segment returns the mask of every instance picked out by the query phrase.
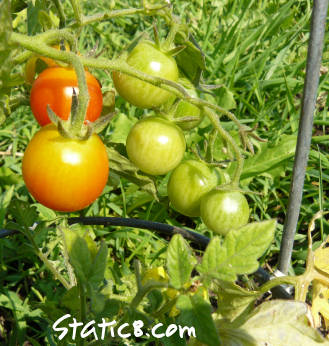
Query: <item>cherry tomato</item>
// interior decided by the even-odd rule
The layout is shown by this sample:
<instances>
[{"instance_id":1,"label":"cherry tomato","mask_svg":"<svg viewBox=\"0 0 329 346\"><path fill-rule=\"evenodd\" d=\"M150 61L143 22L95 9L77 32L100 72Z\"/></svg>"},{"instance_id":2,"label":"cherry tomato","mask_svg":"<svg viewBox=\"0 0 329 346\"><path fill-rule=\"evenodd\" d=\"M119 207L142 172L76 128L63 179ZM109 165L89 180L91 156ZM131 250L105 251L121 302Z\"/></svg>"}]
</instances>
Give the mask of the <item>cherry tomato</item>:
<instances>
[{"instance_id":1,"label":"cherry tomato","mask_svg":"<svg viewBox=\"0 0 329 346\"><path fill-rule=\"evenodd\" d=\"M30 102L32 111L36 119L41 126L51 123L47 113L47 105L62 119L67 120L69 116L71 109L73 90L78 94L77 79L74 69L61 67L51 67L43 71L34 82L31 89ZM96 78L91 75L88 71L85 71L89 94L90 98L87 110L86 120L93 122L100 116L102 108L102 94L100 85Z\"/></svg>"},{"instance_id":2,"label":"cherry tomato","mask_svg":"<svg viewBox=\"0 0 329 346\"><path fill-rule=\"evenodd\" d=\"M168 196L172 205L178 211L184 215L193 217L194 216L200 216L200 202L203 195L213 189L217 184L217 174L205 164L199 161L193 160L188 160L178 165L172 172L167 185Z\"/></svg>"},{"instance_id":3,"label":"cherry tomato","mask_svg":"<svg viewBox=\"0 0 329 346\"><path fill-rule=\"evenodd\" d=\"M165 174L176 167L182 159L185 151L186 145L184 134L179 127L165 119L155 116L151 116L143 119L137 122L129 132L126 143L126 147L129 159L143 172L153 175L160 175Z\"/></svg>"},{"instance_id":4,"label":"cherry tomato","mask_svg":"<svg viewBox=\"0 0 329 346\"><path fill-rule=\"evenodd\" d=\"M22 166L23 177L26 185L32 196L39 202L49 208L59 211L69 212L82 209L94 202L102 192L107 182L109 171L109 163L106 148L100 138L94 133L88 140L82 141L69 139L62 137L54 125L50 124L40 129L34 136L28 145L24 154Z\"/></svg>"},{"instance_id":5,"label":"cherry tomato","mask_svg":"<svg viewBox=\"0 0 329 346\"><path fill-rule=\"evenodd\" d=\"M206 226L210 229L219 234L225 235L230 231L241 227L248 223L249 215L249 205L244 195L237 191L227 191L213 190L202 197L200 207L201 217Z\"/></svg>"},{"instance_id":6,"label":"cherry tomato","mask_svg":"<svg viewBox=\"0 0 329 346\"><path fill-rule=\"evenodd\" d=\"M185 131L189 130L199 125L203 119L203 115L201 113L200 109L194 105L186 101L182 100L179 101L174 113L173 116L177 119L184 117L188 117L190 116L197 117L197 119L192 121L184 122L178 122L177 125L181 127ZM196 98L198 97L197 93L192 83L187 79L182 77L178 79L178 83L182 84L186 89L191 97ZM176 97L172 97L168 102L172 104Z\"/></svg>"},{"instance_id":7,"label":"cherry tomato","mask_svg":"<svg viewBox=\"0 0 329 346\"><path fill-rule=\"evenodd\" d=\"M48 67L53 67L58 66L58 63L54 60L50 58L34 54L28 60L25 67L25 81L30 84L32 84L35 78L36 74L41 72ZM70 51L70 47L68 43L65 43L65 49L66 51ZM52 47L57 49L61 49L60 44L52 46Z\"/></svg>"},{"instance_id":8,"label":"cherry tomato","mask_svg":"<svg viewBox=\"0 0 329 346\"><path fill-rule=\"evenodd\" d=\"M177 65L174 58L160 51L155 45L150 42L145 41L139 43L130 53L127 59L127 63L132 67L140 71L150 75L164 78L173 81L177 81L179 76ZM129 102L134 105L141 108L150 108L159 106L166 102L172 94L169 92L146 82L119 72L113 71L113 79L115 87L119 94Z\"/></svg>"}]
</instances>

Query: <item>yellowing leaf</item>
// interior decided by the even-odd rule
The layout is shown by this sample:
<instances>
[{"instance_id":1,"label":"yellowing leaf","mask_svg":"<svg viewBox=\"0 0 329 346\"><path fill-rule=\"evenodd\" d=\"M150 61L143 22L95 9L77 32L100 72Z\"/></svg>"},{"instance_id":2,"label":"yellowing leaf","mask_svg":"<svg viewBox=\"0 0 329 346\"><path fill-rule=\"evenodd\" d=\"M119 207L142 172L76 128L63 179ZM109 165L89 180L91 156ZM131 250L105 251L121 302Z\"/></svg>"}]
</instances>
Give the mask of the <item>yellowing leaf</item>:
<instances>
[{"instance_id":1,"label":"yellowing leaf","mask_svg":"<svg viewBox=\"0 0 329 346\"><path fill-rule=\"evenodd\" d=\"M321 319L319 313L322 315L327 330L329 326L329 290L328 286L324 285L321 283L314 280L313 283L312 304L312 308L311 309L316 328L322 327L321 326Z\"/></svg>"},{"instance_id":2,"label":"yellowing leaf","mask_svg":"<svg viewBox=\"0 0 329 346\"><path fill-rule=\"evenodd\" d=\"M321 270L329 274L329 247L326 246L329 245L329 236L326 241L314 252L314 263L317 269Z\"/></svg>"}]
</instances>

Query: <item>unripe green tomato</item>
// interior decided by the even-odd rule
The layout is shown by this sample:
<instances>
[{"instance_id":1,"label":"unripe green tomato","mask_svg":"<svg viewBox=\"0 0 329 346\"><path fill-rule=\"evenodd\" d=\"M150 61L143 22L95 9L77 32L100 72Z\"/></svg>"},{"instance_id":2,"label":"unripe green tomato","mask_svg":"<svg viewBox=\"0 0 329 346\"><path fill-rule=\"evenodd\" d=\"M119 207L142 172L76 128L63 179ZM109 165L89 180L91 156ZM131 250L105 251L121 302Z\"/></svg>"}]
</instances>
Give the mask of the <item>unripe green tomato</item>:
<instances>
[{"instance_id":1,"label":"unripe green tomato","mask_svg":"<svg viewBox=\"0 0 329 346\"><path fill-rule=\"evenodd\" d=\"M144 41L137 44L137 46L128 54L127 62L130 66L142 72L150 75L167 79L173 81L177 81L179 74L177 65L175 59L171 56L161 51L151 42ZM172 94L169 92L151 84L117 71L113 71L113 80L115 87L119 94L129 102L134 105L141 108L150 108L157 107L163 104L169 99Z\"/></svg>"},{"instance_id":2,"label":"unripe green tomato","mask_svg":"<svg viewBox=\"0 0 329 346\"><path fill-rule=\"evenodd\" d=\"M178 165L171 174L167 186L168 196L173 207L183 215L194 217L195 216L200 216L200 202L202 196L214 188L217 184L217 174L202 162L194 160L188 160Z\"/></svg>"},{"instance_id":3,"label":"unripe green tomato","mask_svg":"<svg viewBox=\"0 0 329 346\"><path fill-rule=\"evenodd\" d=\"M248 223L249 217L249 205L244 195L237 191L227 191L213 190L202 197L200 207L201 217L206 226L217 234L225 235L230 231L241 227Z\"/></svg>"},{"instance_id":4,"label":"unripe green tomato","mask_svg":"<svg viewBox=\"0 0 329 346\"><path fill-rule=\"evenodd\" d=\"M199 118L193 121L183 122L178 122L177 125L181 127L185 131L192 129L200 124L203 119L203 115L201 113L200 109L196 106L184 100L180 100L175 111L173 115L175 119L192 116ZM196 98L198 97L196 90L192 83L187 79L183 77L179 77L178 83L182 84L186 89L191 97ZM172 105L175 99L175 95L169 99L168 104Z\"/></svg>"},{"instance_id":5,"label":"unripe green tomato","mask_svg":"<svg viewBox=\"0 0 329 346\"><path fill-rule=\"evenodd\" d=\"M126 148L129 159L142 171L151 175L160 175L165 174L176 167L181 161L185 152L186 144L184 134L180 128L167 120L160 117L152 116L138 121L131 129L127 137Z\"/></svg>"}]
</instances>

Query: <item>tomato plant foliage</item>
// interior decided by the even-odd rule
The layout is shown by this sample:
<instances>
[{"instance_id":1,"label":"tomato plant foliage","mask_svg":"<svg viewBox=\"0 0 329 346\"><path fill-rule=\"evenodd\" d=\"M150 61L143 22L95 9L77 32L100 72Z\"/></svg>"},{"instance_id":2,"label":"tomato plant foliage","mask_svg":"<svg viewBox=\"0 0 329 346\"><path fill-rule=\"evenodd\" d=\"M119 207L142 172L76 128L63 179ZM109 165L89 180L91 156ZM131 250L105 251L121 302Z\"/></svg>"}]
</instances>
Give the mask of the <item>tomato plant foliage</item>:
<instances>
[{"instance_id":1,"label":"tomato plant foliage","mask_svg":"<svg viewBox=\"0 0 329 346\"><path fill-rule=\"evenodd\" d=\"M296 103L302 92L303 61L309 15L304 2L289 1L283 5L273 1L259 3L244 1L239 2L193 1L137 0L114 2L13 1L3 0L0 6L0 203L0 344L11 345L69 345L122 344L204 345L329 344L325 336L329 329L328 301L329 295L327 222L322 219L318 231L314 223L325 214L316 212L317 202L302 210L310 225L296 236L301 248L294 251L291 276L275 277L265 283L258 278L265 268L276 269L286 203L299 117ZM321 169L329 167L321 146L311 152L307 199L323 198L318 207L325 208L328 176ZM118 321L133 328L136 321L143 323L143 335L132 334L123 341L116 324L112 329L98 327L103 322ZM282 284L295 286L295 300L283 301L268 292L275 287L286 296L290 294ZM53 325L61 316L69 316L59 327L68 331L62 340ZM95 322L87 337L83 337L83 326L90 321ZM163 334L154 335L150 331L157 325ZM75 320L80 324L75 333L70 329ZM327 88L327 79L324 72L321 87ZM317 243L312 247L313 229ZM319 97L319 110L325 109Z\"/></svg>"}]
</instances>

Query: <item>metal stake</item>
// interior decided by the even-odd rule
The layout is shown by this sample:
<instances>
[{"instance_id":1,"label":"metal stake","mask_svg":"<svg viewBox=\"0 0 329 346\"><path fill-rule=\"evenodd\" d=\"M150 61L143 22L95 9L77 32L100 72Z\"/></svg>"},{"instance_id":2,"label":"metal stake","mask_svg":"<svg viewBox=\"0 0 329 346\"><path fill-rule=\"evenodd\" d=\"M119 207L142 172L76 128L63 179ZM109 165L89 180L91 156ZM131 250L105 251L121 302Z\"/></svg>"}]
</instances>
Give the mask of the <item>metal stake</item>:
<instances>
[{"instance_id":1,"label":"metal stake","mask_svg":"<svg viewBox=\"0 0 329 346\"><path fill-rule=\"evenodd\" d=\"M288 206L288 212L285 221L279 259L279 270L286 274L288 273L293 247L294 240L300 209L302 198L305 174L312 136L313 118L316 101L324 38L326 20L328 5L328 0L314 0L307 59L306 75L304 87L301 113L295 157L292 180L290 190Z\"/></svg>"}]
</instances>

